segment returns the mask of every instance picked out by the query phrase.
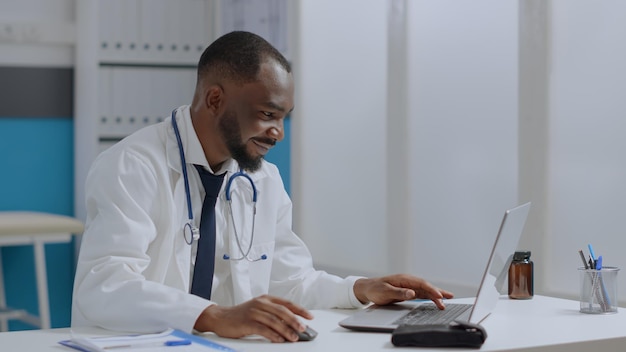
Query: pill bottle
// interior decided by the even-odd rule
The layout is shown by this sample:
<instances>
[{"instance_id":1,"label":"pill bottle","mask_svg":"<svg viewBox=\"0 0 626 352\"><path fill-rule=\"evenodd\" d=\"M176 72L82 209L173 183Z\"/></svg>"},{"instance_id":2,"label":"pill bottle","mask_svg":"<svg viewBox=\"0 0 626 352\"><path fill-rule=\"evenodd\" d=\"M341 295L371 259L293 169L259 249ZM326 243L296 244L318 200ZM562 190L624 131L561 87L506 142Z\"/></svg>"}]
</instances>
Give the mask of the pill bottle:
<instances>
[{"instance_id":1,"label":"pill bottle","mask_svg":"<svg viewBox=\"0 0 626 352\"><path fill-rule=\"evenodd\" d=\"M534 292L533 263L530 259L531 253L530 251L516 251L514 254L513 259L509 268L508 283L508 294L510 299L532 299Z\"/></svg>"}]
</instances>

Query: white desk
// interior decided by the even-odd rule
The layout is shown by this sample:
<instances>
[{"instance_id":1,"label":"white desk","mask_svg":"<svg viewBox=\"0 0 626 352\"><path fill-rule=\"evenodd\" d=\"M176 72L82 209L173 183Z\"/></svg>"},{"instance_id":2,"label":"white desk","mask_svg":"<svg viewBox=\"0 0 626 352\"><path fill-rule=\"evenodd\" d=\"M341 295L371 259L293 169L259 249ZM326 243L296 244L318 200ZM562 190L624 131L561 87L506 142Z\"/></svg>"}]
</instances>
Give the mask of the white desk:
<instances>
[{"instance_id":1,"label":"white desk","mask_svg":"<svg viewBox=\"0 0 626 352\"><path fill-rule=\"evenodd\" d=\"M35 212L19 212L1 211L0 216L0 246L33 245L36 276L36 282L39 312L38 316L31 315L24 310L18 310L7 307L4 289L5 285L2 270L2 260L0 252L0 331L7 331L7 320L16 319L24 321L32 325L46 329L50 328L50 321L45 254L45 244L70 242L72 234L80 234L83 230L83 223L71 217ZM13 286L20 283L12 283Z\"/></svg>"},{"instance_id":2,"label":"white desk","mask_svg":"<svg viewBox=\"0 0 626 352\"><path fill-rule=\"evenodd\" d=\"M618 314L606 315L586 315L578 312L579 302L540 296L535 296L532 300L518 301L502 298L493 314L482 323L489 336L480 351L534 351L553 352L557 351L580 352L624 351L626 344L626 309L620 308ZM353 312L352 310L325 310L313 312L315 319L309 324L320 333L314 341L297 343L272 344L263 340L239 340L223 339L207 333L208 338L231 347L247 351L303 351L337 351L341 350L360 351L406 350L459 352L461 349L427 349L395 348L390 341L390 334L354 332L339 327L337 323L342 319ZM62 329L40 330L0 333L0 345L3 351L74 351L57 344L57 341L70 338L70 328ZM108 335L107 331L96 329L80 329L74 333L87 336ZM469 302L468 298L454 301Z\"/></svg>"}]
</instances>

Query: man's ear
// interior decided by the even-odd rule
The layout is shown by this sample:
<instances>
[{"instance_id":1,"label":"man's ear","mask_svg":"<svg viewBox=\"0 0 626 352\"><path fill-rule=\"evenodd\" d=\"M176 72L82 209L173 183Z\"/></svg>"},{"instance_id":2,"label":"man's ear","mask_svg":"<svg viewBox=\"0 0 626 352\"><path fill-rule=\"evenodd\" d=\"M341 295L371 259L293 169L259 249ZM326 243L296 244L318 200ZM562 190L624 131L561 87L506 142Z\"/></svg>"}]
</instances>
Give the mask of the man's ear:
<instances>
[{"instance_id":1,"label":"man's ear","mask_svg":"<svg viewBox=\"0 0 626 352\"><path fill-rule=\"evenodd\" d=\"M208 88L205 97L205 105L208 110L218 114L223 107L224 103L224 92L221 86L217 85L213 85Z\"/></svg>"}]
</instances>

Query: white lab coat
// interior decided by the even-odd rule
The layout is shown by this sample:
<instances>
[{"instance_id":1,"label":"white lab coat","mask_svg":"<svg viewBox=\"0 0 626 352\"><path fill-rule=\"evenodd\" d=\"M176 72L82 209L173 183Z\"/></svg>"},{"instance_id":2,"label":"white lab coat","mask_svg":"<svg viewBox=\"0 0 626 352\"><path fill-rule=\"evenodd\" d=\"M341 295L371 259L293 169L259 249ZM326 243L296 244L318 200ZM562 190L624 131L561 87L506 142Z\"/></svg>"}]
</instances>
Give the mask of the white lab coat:
<instances>
[{"instance_id":1,"label":"white lab coat","mask_svg":"<svg viewBox=\"0 0 626 352\"><path fill-rule=\"evenodd\" d=\"M238 170L235 160L228 161L221 171L227 171L216 205L216 226L217 230L215 272L211 301L189 294L192 266L196 243L192 247L185 242L182 229L188 218L180 155L170 117L163 122L144 128L103 152L94 163L88 175L86 185L87 220L76 271L72 308L72 326L93 325L115 330L150 332L172 328L191 331L198 316L209 304L236 305L263 294L279 296L309 308L354 307L362 306L355 297L352 289L356 276L343 279L313 268L310 254L304 243L292 232L292 206L276 167L265 161L259 171L250 174L258 190L257 211L253 245L249 257L254 260L266 254L267 259L253 262L245 260L224 260L224 253L235 259L240 257L224 192L228 177ZM204 191L196 170L191 164L209 166L192 125L188 105L178 109L177 120L185 153L195 225L199 226ZM235 225L244 249L250 241L252 216L250 184L239 176L231 187Z\"/></svg>"}]
</instances>

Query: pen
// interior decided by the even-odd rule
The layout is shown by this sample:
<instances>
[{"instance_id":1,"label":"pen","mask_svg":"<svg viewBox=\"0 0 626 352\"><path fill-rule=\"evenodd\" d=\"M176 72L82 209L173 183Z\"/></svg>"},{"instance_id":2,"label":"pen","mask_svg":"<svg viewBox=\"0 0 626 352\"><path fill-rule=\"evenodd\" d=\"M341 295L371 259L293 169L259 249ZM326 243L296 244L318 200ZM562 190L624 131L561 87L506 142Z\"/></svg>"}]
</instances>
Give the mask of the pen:
<instances>
[{"instance_id":1,"label":"pen","mask_svg":"<svg viewBox=\"0 0 626 352\"><path fill-rule=\"evenodd\" d=\"M601 286L602 299L601 304L604 311L609 311L611 307L611 303L602 278L601 273L598 273L599 277L600 286ZM603 263L602 255L601 255L597 258L596 265L596 270L601 270L602 268L602 261Z\"/></svg>"},{"instance_id":2,"label":"pen","mask_svg":"<svg viewBox=\"0 0 626 352\"><path fill-rule=\"evenodd\" d=\"M579 253L585 269L589 269L589 267L585 259L585 257L582 250L579 250Z\"/></svg>"},{"instance_id":3,"label":"pen","mask_svg":"<svg viewBox=\"0 0 626 352\"><path fill-rule=\"evenodd\" d=\"M588 244L588 248L590 252L591 262L592 264L590 265L591 269L595 269L596 267L596 259L595 254L594 252L591 244Z\"/></svg>"},{"instance_id":4,"label":"pen","mask_svg":"<svg viewBox=\"0 0 626 352\"><path fill-rule=\"evenodd\" d=\"M588 248L590 252L591 258L595 263L596 258L592 247L591 244L588 244Z\"/></svg>"},{"instance_id":5,"label":"pen","mask_svg":"<svg viewBox=\"0 0 626 352\"><path fill-rule=\"evenodd\" d=\"M163 342L156 342L138 343L118 345L108 346L102 347L104 350L124 348L146 347L150 347L167 346L165 347L175 346L190 345L192 341L184 339L179 340L170 340Z\"/></svg>"}]
</instances>

